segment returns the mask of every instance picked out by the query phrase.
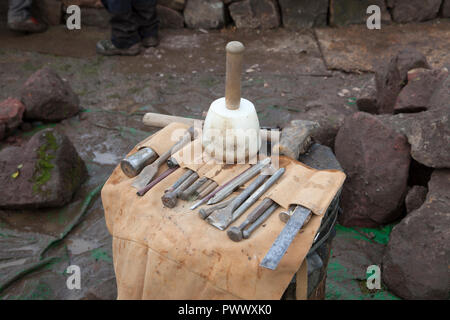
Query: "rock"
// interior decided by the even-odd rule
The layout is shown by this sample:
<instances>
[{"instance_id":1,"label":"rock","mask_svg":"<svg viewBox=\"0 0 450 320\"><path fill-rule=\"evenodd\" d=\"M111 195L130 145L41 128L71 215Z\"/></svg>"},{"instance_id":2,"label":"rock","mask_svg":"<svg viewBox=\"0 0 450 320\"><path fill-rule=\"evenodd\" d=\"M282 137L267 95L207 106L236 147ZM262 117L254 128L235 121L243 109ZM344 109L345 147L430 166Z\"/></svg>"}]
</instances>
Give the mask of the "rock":
<instances>
[{"instance_id":1,"label":"rock","mask_svg":"<svg viewBox=\"0 0 450 320\"><path fill-rule=\"evenodd\" d=\"M371 78L362 88L356 101L359 110L367 113L376 114L378 110L377 97L377 92L376 88L375 79Z\"/></svg>"},{"instance_id":2,"label":"rock","mask_svg":"<svg viewBox=\"0 0 450 320\"><path fill-rule=\"evenodd\" d=\"M319 0L315 1L303 0L279 0L283 25L288 29L297 30L304 28L308 28L322 26L327 26L328 4L328 0Z\"/></svg>"},{"instance_id":3,"label":"rock","mask_svg":"<svg viewBox=\"0 0 450 320\"><path fill-rule=\"evenodd\" d=\"M170 8L159 5L157 5L157 14L160 21L160 28L176 29L185 27L184 26L184 18L182 14Z\"/></svg>"},{"instance_id":4,"label":"rock","mask_svg":"<svg viewBox=\"0 0 450 320\"><path fill-rule=\"evenodd\" d=\"M376 70L380 70L375 73L376 89L377 89L378 113L393 113L395 103L398 95L403 87L406 83L408 71L415 68L426 68L431 69L424 55L412 48L407 48L402 50L395 56L391 60L387 65L381 66Z\"/></svg>"},{"instance_id":5,"label":"rock","mask_svg":"<svg viewBox=\"0 0 450 320\"><path fill-rule=\"evenodd\" d=\"M174 10L180 11L184 11L183 10L185 6L185 0L158 0L157 3L162 6L170 8Z\"/></svg>"},{"instance_id":6,"label":"rock","mask_svg":"<svg viewBox=\"0 0 450 320\"><path fill-rule=\"evenodd\" d=\"M370 16L366 13L367 9L370 5L376 5L380 7L381 11L381 25L391 23L391 17L386 7L384 0L330 0L330 26L342 26L352 24L366 24L367 18Z\"/></svg>"},{"instance_id":7,"label":"rock","mask_svg":"<svg viewBox=\"0 0 450 320\"><path fill-rule=\"evenodd\" d=\"M22 102L14 98L9 98L0 103L0 124L3 128L3 133L8 133L14 130L19 127L22 122L23 113L25 112L25 107Z\"/></svg>"},{"instance_id":8,"label":"rock","mask_svg":"<svg viewBox=\"0 0 450 320\"><path fill-rule=\"evenodd\" d=\"M235 23L237 28L254 28L269 29L278 27L280 24L280 17L277 4L274 0L244 0L244 1L232 3L229 7L230 14Z\"/></svg>"},{"instance_id":9,"label":"rock","mask_svg":"<svg viewBox=\"0 0 450 320\"><path fill-rule=\"evenodd\" d=\"M311 135L314 141L327 146L333 148L336 135L340 127L343 125L345 118L355 112L354 110L348 110L341 107L343 106L334 106L323 104L324 105L315 106L307 111L299 114L299 118L305 120L314 121L319 123L319 127L313 129Z\"/></svg>"},{"instance_id":10,"label":"rock","mask_svg":"<svg viewBox=\"0 0 450 320\"><path fill-rule=\"evenodd\" d=\"M27 119L46 121L59 121L74 116L80 111L79 104L79 98L72 90L69 84L61 79L56 72L49 68L45 67L32 74L21 89L21 99L26 109L24 117Z\"/></svg>"},{"instance_id":11,"label":"rock","mask_svg":"<svg viewBox=\"0 0 450 320\"><path fill-rule=\"evenodd\" d=\"M434 91L433 95L432 95L428 104L428 109L433 110L448 108L450 108L450 77L448 77L443 81L441 82L439 87Z\"/></svg>"},{"instance_id":12,"label":"rock","mask_svg":"<svg viewBox=\"0 0 450 320\"><path fill-rule=\"evenodd\" d=\"M450 290L448 263L450 259L448 247L450 240L450 192L450 169L434 170L429 185L429 191L424 204L418 209L410 213L397 225L393 229L390 235L390 239L383 258L383 266L382 275L383 281L393 293L405 299L448 299Z\"/></svg>"},{"instance_id":13,"label":"rock","mask_svg":"<svg viewBox=\"0 0 450 320\"><path fill-rule=\"evenodd\" d=\"M225 23L225 14L224 5L222 1L218 0L189 0L186 5L184 12L184 16L185 22L188 27L197 29L201 28L206 29L215 29L223 27Z\"/></svg>"},{"instance_id":14,"label":"rock","mask_svg":"<svg viewBox=\"0 0 450 320\"><path fill-rule=\"evenodd\" d=\"M421 206L424 202L428 191L426 187L422 186L415 185L409 190L405 199L405 202L406 212L409 213L421 207Z\"/></svg>"},{"instance_id":15,"label":"rock","mask_svg":"<svg viewBox=\"0 0 450 320\"><path fill-rule=\"evenodd\" d=\"M3 187L0 196L0 209L31 209L49 207L59 207L68 203L71 199L73 194L87 176L87 171L85 165L72 144L66 136L54 129L45 129L35 134L23 148L17 147L4 148L0 152L0 183Z\"/></svg>"},{"instance_id":16,"label":"rock","mask_svg":"<svg viewBox=\"0 0 450 320\"><path fill-rule=\"evenodd\" d=\"M411 113L424 111L428 109L429 102L435 90L440 87L442 83L448 76L448 70L445 68L441 70L435 70L419 69L412 75L408 72L408 78L410 79L405 87L401 91L396 101L394 109L394 113Z\"/></svg>"},{"instance_id":17,"label":"rock","mask_svg":"<svg viewBox=\"0 0 450 320\"><path fill-rule=\"evenodd\" d=\"M442 9L441 13L443 18L450 18L450 0L443 0Z\"/></svg>"},{"instance_id":18,"label":"rock","mask_svg":"<svg viewBox=\"0 0 450 320\"><path fill-rule=\"evenodd\" d=\"M319 127L319 124L316 122L304 120L292 120L289 126L283 128L280 140L278 145L274 146L274 149L279 148L279 154L287 156L297 160L299 156L307 151L313 142L311 136L313 130Z\"/></svg>"},{"instance_id":19,"label":"rock","mask_svg":"<svg viewBox=\"0 0 450 320\"><path fill-rule=\"evenodd\" d=\"M391 13L392 17L395 22L403 23L410 22L416 22L428 20L432 19L436 17L439 11L442 0L387 0L387 6L391 9Z\"/></svg>"},{"instance_id":20,"label":"rock","mask_svg":"<svg viewBox=\"0 0 450 320\"><path fill-rule=\"evenodd\" d=\"M385 124L390 126L394 129L406 135L411 146L411 156L418 162L428 167L437 168L450 168L450 122L449 118L450 114L450 105L446 108L434 109L429 111L411 114L400 114L393 116L384 116L380 117Z\"/></svg>"},{"instance_id":21,"label":"rock","mask_svg":"<svg viewBox=\"0 0 450 320\"><path fill-rule=\"evenodd\" d=\"M343 169L338 161L335 156L331 148L315 143L307 151L307 152L299 156L298 160L303 163L311 167L316 169L321 170L333 169L343 171Z\"/></svg>"},{"instance_id":22,"label":"rock","mask_svg":"<svg viewBox=\"0 0 450 320\"><path fill-rule=\"evenodd\" d=\"M410 147L405 136L384 123L375 116L367 113L357 112L346 119L344 124L340 129L336 137L335 146L336 157L347 175L347 179L343 187L342 198L343 213L340 217L340 223L346 226L375 227L394 221L401 213L401 208L407 189L407 184L410 161Z\"/></svg>"},{"instance_id":23,"label":"rock","mask_svg":"<svg viewBox=\"0 0 450 320\"><path fill-rule=\"evenodd\" d=\"M42 0L40 1L33 1L33 5L32 12L36 12L35 16L39 17L45 22L49 25L59 25L62 21L62 4L60 0Z\"/></svg>"}]
</instances>

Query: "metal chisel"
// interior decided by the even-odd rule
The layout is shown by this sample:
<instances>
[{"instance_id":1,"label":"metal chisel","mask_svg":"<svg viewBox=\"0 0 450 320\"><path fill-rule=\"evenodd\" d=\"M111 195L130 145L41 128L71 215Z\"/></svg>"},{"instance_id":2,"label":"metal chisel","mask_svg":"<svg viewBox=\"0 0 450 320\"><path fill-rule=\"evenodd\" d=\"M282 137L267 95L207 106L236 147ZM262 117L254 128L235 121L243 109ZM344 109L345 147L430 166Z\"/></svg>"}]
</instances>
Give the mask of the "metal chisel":
<instances>
[{"instance_id":1,"label":"metal chisel","mask_svg":"<svg viewBox=\"0 0 450 320\"><path fill-rule=\"evenodd\" d=\"M276 239L262 261L261 260L260 266L268 269L275 270L291 243L302 227L307 219L311 214L311 210L308 209L302 206L297 206L297 207L292 215L286 225Z\"/></svg>"}]
</instances>

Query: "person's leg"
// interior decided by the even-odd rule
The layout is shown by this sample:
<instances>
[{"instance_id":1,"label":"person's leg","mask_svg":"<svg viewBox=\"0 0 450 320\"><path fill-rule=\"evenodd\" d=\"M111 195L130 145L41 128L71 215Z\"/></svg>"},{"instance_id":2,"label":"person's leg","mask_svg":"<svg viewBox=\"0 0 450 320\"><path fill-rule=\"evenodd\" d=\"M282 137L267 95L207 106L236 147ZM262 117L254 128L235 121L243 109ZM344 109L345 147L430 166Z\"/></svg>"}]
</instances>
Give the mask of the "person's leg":
<instances>
[{"instance_id":1,"label":"person's leg","mask_svg":"<svg viewBox=\"0 0 450 320\"><path fill-rule=\"evenodd\" d=\"M8 28L14 31L29 32L42 32L46 30L47 26L32 17L30 12L31 10L32 0L9 0L8 17Z\"/></svg>"},{"instance_id":2,"label":"person's leg","mask_svg":"<svg viewBox=\"0 0 450 320\"><path fill-rule=\"evenodd\" d=\"M138 26L138 31L140 36L142 40L142 44L146 47L155 46L159 44L158 38L158 34L159 20L157 16L156 8L157 0L133 0L132 5L135 16Z\"/></svg>"},{"instance_id":3,"label":"person's leg","mask_svg":"<svg viewBox=\"0 0 450 320\"><path fill-rule=\"evenodd\" d=\"M140 51L140 37L138 31L138 27L133 16L133 12L130 0L101 0L105 7L112 15L110 22L111 26L111 40L103 40L97 43L97 52L106 55L137 55Z\"/></svg>"}]
</instances>

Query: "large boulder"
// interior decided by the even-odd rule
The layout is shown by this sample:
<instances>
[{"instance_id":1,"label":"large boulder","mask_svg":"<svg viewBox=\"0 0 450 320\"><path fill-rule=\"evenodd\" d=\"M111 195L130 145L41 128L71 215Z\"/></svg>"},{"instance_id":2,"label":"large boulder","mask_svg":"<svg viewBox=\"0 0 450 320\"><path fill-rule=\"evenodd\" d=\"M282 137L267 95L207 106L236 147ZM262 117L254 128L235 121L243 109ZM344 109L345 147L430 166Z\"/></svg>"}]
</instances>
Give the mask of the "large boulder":
<instances>
[{"instance_id":1,"label":"large boulder","mask_svg":"<svg viewBox=\"0 0 450 320\"><path fill-rule=\"evenodd\" d=\"M450 168L450 106L447 107L435 109L424 112L409 114L400 114L393 116L384 115L379 117L385 124L390 126L397 131L406 135L411 146L411 156L418 162L428 167L437 168Z\"/></svg>"},{"instance_id":2,"label":"large boulder","mask_svg":"<svg viewBox=\"0 0 450 320\"><path fill-rule=\"evenodd\" d=\"M429 105L430 100L435 90L441 86L444 80L448 78L448 71L445 67L444 69L429 70L425 69L412 70L413 75L408 74L408 83L401 91L396 101L394 109L394 113L411 112L419 112L427 110Z\"/></svg>"},{"instance_id":3,"label":"large boulder","mask_svg":"<svg viewBox=\"0 0 450 320\"><path fill-rule=\"evenodd\" d=\"M281 13L283 24L287 29L296 30L327 25L328 5L328 0L318 0L314 1L306 0L279 0L279 4L281 9Z\"/></svg>"},{"instance_id":4,"label":"large boulder","mask_svg":"<svg viewBox=\"0 0 450 320\"><path fill-rule=\"evenodd\" d=\"M20 93L21 99L26 108L24 117L31 120L50 121L59 121L76 115L80 110L78 97L73 91L68 83L60 78L57 73L48 67L44 67L31 75L22 88Z\"/></svg>"},{"instance_id":5,"label":"large boulder","mask_svg":"<svg viewBox=\"0 0 450 320\"><path fill-rule=\"evenodd\" d=\"M160 27L163 28L174 29L183 28L184 26L184 19L183 15L179 12L170 8L164 6L158 5L157 6L157 14L160 21Z\"/></svg>"},{"instance_id":6,"label":"large boulder","mask_svg":"<svg viewBox=\"0 0 450 320\"><path fill-rule=\"evenodd\" d=\"M395 22L404 23L409 22L413 22L429 20L437 17L440 7L442 0L387 0L387 4L391 11L392 17Z\"/></svg>"},{"instance_id":7,"label":"large boulder","mask_svg":"<svg viewBox=\"0 0 450 320\"><path fill-rule=\"evenodd\" d=\"M391 16L387 10L386 5L384 0L330 0L330 25L335 26L340 26L354 24L365 24L367 20L368 16L366 12L368 7L371 5L376 5L380 7L381 11L381 21L382 25L386 24L391 22Z\"/></svg>"},{"instance_id":8,"label":"large boulder","mask_svg":"<svg viewBox=\"0 0 450 320\"><path fill-rule=\"evenodd\" d=\"M272 0L244 0L244 1L232 3L229 7L229 11L231 16L234 21L237 28L255 28L268 29L278 27L280 24L280 17L276 1Z\"/></svg>"},{"instance_id":9,"label":"large boulder","mask_svg":"<svg viewBox=\"0 0 450 320\"><path fill-rule=\"evenodd\" d=\"M3 133L9 133L19 127L22 121L23 114L25 110L25 107L22 102L14 98L8 98L0 103L0 131L1 131L3 127ZM0 132L0 136L1 136L1 132Z\"/></svg>"},{"instance_id":10,"label":"large boulder","mask_svg":"<svg viewBox=\"0 0 450 320\"><path fill-rule=\"evenodd\" d=\"M450 109L450 77L447 76L445 80L440 83L439 87L434 90L434 92L429 101L427 106L429 110L448 109Z\"/></svg>"},{"instance_id":11,"label":"large boulder","mask_svg":"<svg viewBox=\"0 0 450 320\"><path fill-rule=\"evenodd\" d=\"M84 163L70 141L65 135L54 129L45 129L35 134L24 147L10 147L0 150L0 183L2 187L0 194L0 208L7 209L21 209L51 207L58 207L67 204L75 191L87 176L87 171Z\"/></svg>"},{"instance_id":12,"label":"large boulder","mask_svg":"<svg viewBox=\"0 0 450 320\"><path fill-rule=\"evenodd\" d=\"M214 29L223 27L225 23L225 16L224 3L220 0L189 0L186 5L184 11L184 16L186 25L190 28L198 29L199 28L210 29Z\"/></svg>"},{"instance_id":13,"label":"large boulder","mask_svg":"<svg viewBox=\"0 0 450 320\"><path fill-rule=\"evenodd\" d=\"M347 175L347 179L343 187L342 198L343 213L340 217L340 223L346 226L375 227L394 221L400 216L403 203L407 190L407 184L410 161L410 147L405 136L385 124L375 116L367 113L359 112L347 118L336 136L335 147L336 156Z\"/></svg>"},{"instance_id":14,"label":"large boulder","mask_svg":"<svg viewBox=\"0 0 450 320\"><path fill-rule=\"evenodd\" d=\"M418 209L407 215L391 232L390 239L383 258L383 268L382 273L383 281L394 294L406 299L448 299L450 290L450 274L448 268L450 257L450 252L447 247L450 242L450 169L434 171L428 186L429 190L425 203Z\"/></svg>"},{"instance_id":15,"label":"large boulder","mask_svg":"<svg viewBox=\"0 0 450 320\"><path fill-rule=\"evenodd\" d=\"M400 92L406 83L408 71L417 68L430 68L425 56L421 53L412 48L405 48L392 58L388 64L380 66L375 74L375 78L377 91L378 113L382 114L385 113L393 113L395 103Z\"/></svg>"}]
</instances>

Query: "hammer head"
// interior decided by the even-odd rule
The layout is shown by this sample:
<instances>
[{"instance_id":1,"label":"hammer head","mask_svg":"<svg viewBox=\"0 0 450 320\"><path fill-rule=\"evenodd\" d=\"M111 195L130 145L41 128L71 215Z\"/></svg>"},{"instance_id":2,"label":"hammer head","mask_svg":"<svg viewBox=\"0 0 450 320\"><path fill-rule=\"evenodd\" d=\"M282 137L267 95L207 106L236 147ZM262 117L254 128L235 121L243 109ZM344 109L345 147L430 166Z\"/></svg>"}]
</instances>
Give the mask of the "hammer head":
<instances>
[{"instance_id":1,"label":"hammer head","mask_svg":"<svg viewBox=\"0 0 450 320\"><path fill-rule=\"evenodd\" d=\"M232 241L238 242L242 240L243 239L243 235L241 230L237 227L236 226L232 226L227 232L227 234Z\"/></svg>"},{"instance_id":2,"label":"hammer head","mask_svg":"<svg viewBox=\"0 0 450 320\"><path fill-rule=\"evenodd\" d=\"M176 193L172 191L173 192L167 192L163 195L161 199L164 206L170 208L174 208L176 205L178 199Z\"/></svg>"}]
</instances>

